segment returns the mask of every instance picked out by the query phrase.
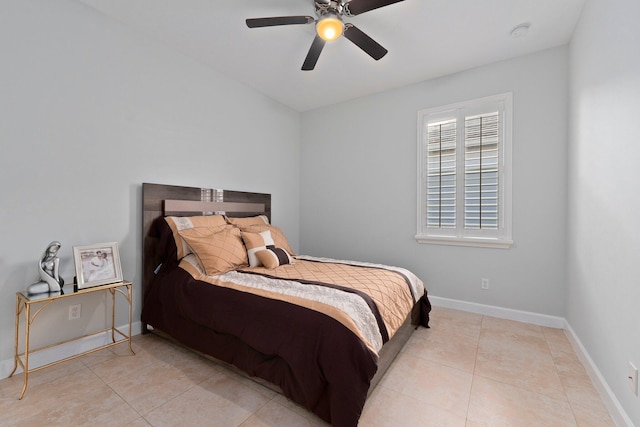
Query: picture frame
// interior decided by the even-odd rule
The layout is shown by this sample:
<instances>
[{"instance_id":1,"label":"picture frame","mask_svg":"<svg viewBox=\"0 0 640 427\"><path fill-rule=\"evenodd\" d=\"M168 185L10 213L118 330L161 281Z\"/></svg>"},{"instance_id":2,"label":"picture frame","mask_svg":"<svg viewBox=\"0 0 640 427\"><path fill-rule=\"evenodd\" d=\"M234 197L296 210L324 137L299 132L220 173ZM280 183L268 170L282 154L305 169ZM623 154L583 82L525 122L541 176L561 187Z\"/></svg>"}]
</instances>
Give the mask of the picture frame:
<instances>
[{"instance_id":1,"label":"picture frame","mask_svg":"<svg viewBox=\"0 0 640 427\"><path fill-rule=\"evenodd\" d=\"M123 281L119 252L117 242L109 242L90 245L80 246L73 246L73 257L75 265L77 288L79 289L107 284L119 282Z\"/></svg>"}]
</instances>

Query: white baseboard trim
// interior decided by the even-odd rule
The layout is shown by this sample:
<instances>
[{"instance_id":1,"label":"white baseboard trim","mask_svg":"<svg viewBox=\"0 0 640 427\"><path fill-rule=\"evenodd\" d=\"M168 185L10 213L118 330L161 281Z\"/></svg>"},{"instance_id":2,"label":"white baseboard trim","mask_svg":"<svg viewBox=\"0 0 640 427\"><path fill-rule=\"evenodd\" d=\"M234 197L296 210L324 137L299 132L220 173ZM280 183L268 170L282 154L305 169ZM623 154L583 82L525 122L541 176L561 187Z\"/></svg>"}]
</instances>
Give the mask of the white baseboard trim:
<instances>
[{"instance_id":1,"label":"white baseboard trim","mask_svg":"<svg viewBox=\"0 0 640 427\"><path fill-rule=\"evenodd\" d=\"M496 306L486 305L464 301L445 298L429 295L430 302L435 306L439 306L449 308L511 320L543 326L564 329L566 322L565 318L524 311L505 308Z\"/></svg>"},{"instance_id":2,"label":"white baseboard trim","mask_svg":"<svg viewBox=\"0 0 640 427\"><path fill-rule=\"evenodd\" d=\"M603 376L568 322L565 327L566 334L574 349L607 408L614 421L618 427L634 427L633 423L611 389L608 385Z\"/></svg>"},{"instance_id":3,"label":"white baseboard trim","mask_svg":"<svg viewBox=\"0 0 640 427\"><path fill-rule=\"evenodd\" d=\"M429 295L429 299L432 305L512 320L548 327L564 329L576 353L614 421L618 427L634 427L633 423L627 414L583 345L568 322L565 318L523 311L445 298Z\"/></svg>"},{"instance_id":4,"label":"white baseboard trim","mask_svg":"<svg viewBox=\"0 0 640 427\"><path fill-rule=\"evenodd\" d=\"M94 349L111 342L111 337L109 332L102 333L83 338L76 341L68 342L55 347L47 348L30 355L29 360L29 364L31 368L41 366ZM0 361L0 379L8 378L14 367L14 358ZM140 334L142 329L142 323L139 321L132 323L132 336ZM125 333L128 331L128 324L123 326L116 327ZM16 372L21 374L22 370L19 366Z\"/></svg>"}]
</instances>

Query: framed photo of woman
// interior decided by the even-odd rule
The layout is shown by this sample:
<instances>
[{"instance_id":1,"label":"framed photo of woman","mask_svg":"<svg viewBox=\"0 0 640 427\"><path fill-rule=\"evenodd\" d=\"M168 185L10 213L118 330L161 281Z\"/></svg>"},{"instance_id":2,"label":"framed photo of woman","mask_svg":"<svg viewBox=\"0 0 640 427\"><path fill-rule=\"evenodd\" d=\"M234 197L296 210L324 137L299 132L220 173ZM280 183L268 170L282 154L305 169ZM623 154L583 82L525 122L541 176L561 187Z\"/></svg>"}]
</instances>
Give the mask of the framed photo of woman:
<instances>
[{"instance_id":1,"label":"framed photo of woman","mask_svg":"<svg viewBox=\"0 0 640 427\"><path fill-rule=\"evenodd\" d=\"M91 245L73 247L73 255L75 266L78 289L95 286L119 282L123 280L118 247L117 242L110 242Z\"/></svg>"}]
</instances>

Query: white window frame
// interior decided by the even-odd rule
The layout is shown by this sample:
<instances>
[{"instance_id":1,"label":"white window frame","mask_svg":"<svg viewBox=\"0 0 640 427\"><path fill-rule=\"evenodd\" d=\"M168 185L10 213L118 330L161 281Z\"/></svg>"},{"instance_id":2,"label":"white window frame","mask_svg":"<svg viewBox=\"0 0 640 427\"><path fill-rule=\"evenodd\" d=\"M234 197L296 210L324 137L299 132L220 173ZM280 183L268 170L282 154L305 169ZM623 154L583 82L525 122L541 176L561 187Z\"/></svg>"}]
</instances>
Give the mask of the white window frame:
<instances>
[{"instance_id":1,"label":"white window frame","mask_svg":"<svg viewBox=\"0 0 640 427\"><path fill-rule=\"evenodd\" d=\"M419 243L501 248L508 248L513 245L512 232L512 92L496 95L434 108L425 109L418 112L417 153L418 160L417 232L415 239ZM464 178L465 170L464 121L466 117L498 110L499 116L498 181L498 226L496 230L478 230L464 229ZM427 227L427 185L426 148L427 128L429 124L448 119L456 119L456 228L443 228Z\"/></svg>"}]
</instances>

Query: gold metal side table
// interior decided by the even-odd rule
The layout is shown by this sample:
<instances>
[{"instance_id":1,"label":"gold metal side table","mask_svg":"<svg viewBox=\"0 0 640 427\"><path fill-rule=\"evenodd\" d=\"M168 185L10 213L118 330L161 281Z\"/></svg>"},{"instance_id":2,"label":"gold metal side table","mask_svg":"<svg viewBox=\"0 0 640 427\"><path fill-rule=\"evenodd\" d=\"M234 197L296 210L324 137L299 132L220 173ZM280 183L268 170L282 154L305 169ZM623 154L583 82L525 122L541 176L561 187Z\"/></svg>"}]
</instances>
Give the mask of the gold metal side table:
<instances>
[{"instance_id":1,"label":"gold metal side table","mask_svg":"<svg viewBox=\"0 0 640 427\"><path fill-rule=\"evenodd\" d=\"M119 282L76 290L71 286L64 287L62 292L46 293L30 295L27 291L16 292L16 316L14 368L9 377L13 376L19 366L24 370L24 384L19 399L23 398L27 390L29 373L34 372L52 366L107 348L126 342L132 355L135 355L131 345L132 309L132 282L128 281ZM78 337L35 349L30 349L30 328L39 314L48 306L56 301L94 292L109 292L112 298L111 305L112 311L111 326L105 329ZM36 352L101 334L110 332L112 342L84 352L31 369L29 367L29 356ZM128 334L115 327L115 299L116 293L121 294L128 303L129 313ZM25 336L24 353L19 353L19 330L21 314L24 314L25 324Z\"/></svg>"}]
</instances>

